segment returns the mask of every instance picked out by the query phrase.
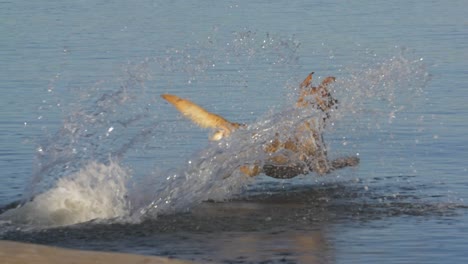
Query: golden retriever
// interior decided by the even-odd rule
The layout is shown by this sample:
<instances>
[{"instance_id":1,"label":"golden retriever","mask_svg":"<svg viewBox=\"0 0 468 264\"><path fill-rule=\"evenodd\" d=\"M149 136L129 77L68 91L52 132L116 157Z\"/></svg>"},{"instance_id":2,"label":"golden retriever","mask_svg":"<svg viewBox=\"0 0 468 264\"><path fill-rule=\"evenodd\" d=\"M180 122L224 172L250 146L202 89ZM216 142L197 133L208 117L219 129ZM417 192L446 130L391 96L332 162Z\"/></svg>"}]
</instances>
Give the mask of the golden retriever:
<instances>
[{"instance_id":1,"label":"golden retriever","mask_svg":"<svg viewBox=\"0 0 468 264\"><path fill-rule=\"evenodd\" d=\"M332 97L327 87L335 81L335 77L326 77L317 88L312 86L312 71L300 85L300 93L296 105L297 109L310 107L318 109L324 113L323 117L318 118L314 116L302 122L286 135L276 133L275 138L263 146L263 149L268 156L267 160L263 162L257 161L239 167L240 172L248 176L256 176L262 173L268 176L276 178L291 178L312 171L320 175L326 174L336 169L351 166L355 166L359 163L359 159L353 156L340 158L330 161L328 159L325 145L321 132L329 119L331 110L337 107L338 101ZM239 123L231 122L220 116L210 112L189 100L170 94L162 94L162 98L172 104L186 117L201 127L214 129L215 133L209 139L216 141L225 137L229 137L233 131L246 126Z\"/></svg>"}]
</instances>

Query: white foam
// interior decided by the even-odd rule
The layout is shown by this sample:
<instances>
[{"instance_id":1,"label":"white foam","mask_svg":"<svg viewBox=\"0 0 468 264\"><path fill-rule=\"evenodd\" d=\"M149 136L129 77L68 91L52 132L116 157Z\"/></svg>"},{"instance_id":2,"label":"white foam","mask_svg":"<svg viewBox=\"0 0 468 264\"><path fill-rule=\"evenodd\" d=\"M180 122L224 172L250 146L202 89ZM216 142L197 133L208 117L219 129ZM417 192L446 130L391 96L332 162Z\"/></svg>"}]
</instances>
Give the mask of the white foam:
<instances>
[{"instance_id":1,"label":"white foam","mask_svg":"<svg viewBox=\"0 0 468 264\"><path fill-rule=\"evenodd\" d=\"M66 177L59 179L56 184L55 187L37 196L31 201L18 208L12 209L0 215L0 220L6 221L10 221L16 224L22 224L45 227L69 225L89 221L95 219L105 219L122 217L128 214L129 206L126 198L127 194L126 183L130 173L112 161L107 165L95 162L91 162L79 171Z\"/></svg>"}]
</instances>

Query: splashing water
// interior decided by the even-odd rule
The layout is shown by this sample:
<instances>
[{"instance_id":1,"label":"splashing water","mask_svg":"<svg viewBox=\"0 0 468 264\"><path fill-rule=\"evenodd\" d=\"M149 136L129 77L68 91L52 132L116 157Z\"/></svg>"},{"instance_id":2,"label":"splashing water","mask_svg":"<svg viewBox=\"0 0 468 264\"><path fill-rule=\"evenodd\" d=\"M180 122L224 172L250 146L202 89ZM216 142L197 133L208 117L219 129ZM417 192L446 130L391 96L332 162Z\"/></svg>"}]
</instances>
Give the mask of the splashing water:
<instances>
[{"instance_id":1,"label":"splashing water","mask_svg":"<svg viewBox=\"0 0 468 264\"><path fill-rule=\"evenodd\" d=\"M55 187L46 192L40 194L23 206L6 212L0 216L0 220L7 220L18 224L22 224L38 226L57 226L68 225L88 221L92 219L106 219L119 217L128 214L129 205L126 198L127 190L125 185L129 175L127 171L122 168L115 162L110 162L108 165L92 162L79 171L66 177L60 178L57 182Z\"/></svg>"},{"instance_id":2,"label":"splashing water","mask_svg":"<svg viewBox=\"0 0 468 264\"><path fill-rule=\"evenodd\" d=\"M272 141L277 133L288 135L305 120L312 118L322 119L321 112L313 109L302 110L290 107L269 114L260 118L245 129L237 131L228 139L217 144L213 143L197 155L199 157L188 161L187 165L179 173L175 173L167 178L168 182L166 188L157 192L158 198L153 200L151 204L139 212L146 217L155 217L157 214L187 209L192 205L208 199L222 200L238 193L240 189L252 180L239 172L238 168L245 164L251 164L255 161L260 162L261 167L268 158L268 154L264 151L263 146ZM355 119L370 111L384 113L386 108L390 108L391 115L395 114L395 109L401 110L406 106L410 106L408 100L412 100L422 94L422 88L428 78L424 65L418 60L410 60L402 56L398 56L383 62L373 69L367 69L363 72L355 73L348 79L343 79L332 86L335 90L333 94L342 94L344 100L340 101L340 107L334 111L330 123L340 122L346 119ZM384 118L379 114L373 116L367 121L375 125L380 123L391 124L391 120ZM380 104L371 105L375 100L388 102L388 106ZM326 132L321 128L317 128L322 132ZM342 92L346 90L346 97Z\"/></svg>"},{"instance_id":3,"label":"splashing water","mask_svg":"<svg viewBox=\"0 0 468 264\"><path fill-rule=\"evenodd\" d=\"M73 224L98 219L115 219L121 221L139 221L163 214L189 210L192 206L209 199L220 200L228 199L236 194L255 179L244 176L238 171L239 166L257 161L263 162L267 159L262 146L273 139L276 132L291 129L305 119L319 114L312 111L301 111L292 108L274 109L223 141L210 143L187 159L187 155L175 157L177 169L162 170L160 164L165 164L164 150L177 146L184 136L177 136L178 126L166 121L158 108L160 91L150 91L147 86L157 86L151 83L152 75L156 75L160 86L174 85L184 87L198 83L206 87L218 85L221 80L235 92L245 89L247 81L253 78L247 74L252 67L263 67L272 73L254 77L259 79L258 83L272 87L286 87L280 92L288 95L285 104L290 104L298 91L288 89L289 79L276 78L275 84L271 80L287 72L297 72L298 40L278 38L269 35L262 37L250 32L235 33L233 40L223 44L210 35L208 42L194 48L168 50L166 56L148 59L134 65L127 65L122 79L118 84L100 83L89 89L82 90L78 97L80 102L60 111L66 113L63 123L57 132L44 141L38 148L34 173L25 193L24 205L1 214L0 220L37 226L53 226ZM348 78L340 78L332 87L332 92L340 102L339 109L334 110L329 131L333 130L335 123L355 121L370 111L385 112L391 122L396 114L411 104L405 99L417 97L428 78L422 62L399 55L357 72L352 72ZM366 124L383 122L380 114ZM363 128L362 123L356 122L355 131ZM231 76L240 73L240 82ZM148 167L147 157L153 159Z\"/></svg>"},{"instance_id":4,"label":"splashing water","mask_svg":"<svg viewBox=\"0 0 468 264\"><path fill-rule=\"evenodd\" d=\"M287 110L274 115L265 117L243 129L237 131L230 137L218 143L213 143L198 153L180 170L167 177L167 182L162 189L156 192L157 198L152 201L150 205L137 212L138 217L155 217L159 214L190 209L190 207L205 200L225 200L239 193L246 184L250 183L254 179L243 174L238 170L241 165L256 163L261 166L268 160L268 155L265 151L263 146L273 140L278 131L286 131L299 125L303 119L309 115L298 111ZM293 162L300 162L298 159Z\"/></svg>"}]
</instances>

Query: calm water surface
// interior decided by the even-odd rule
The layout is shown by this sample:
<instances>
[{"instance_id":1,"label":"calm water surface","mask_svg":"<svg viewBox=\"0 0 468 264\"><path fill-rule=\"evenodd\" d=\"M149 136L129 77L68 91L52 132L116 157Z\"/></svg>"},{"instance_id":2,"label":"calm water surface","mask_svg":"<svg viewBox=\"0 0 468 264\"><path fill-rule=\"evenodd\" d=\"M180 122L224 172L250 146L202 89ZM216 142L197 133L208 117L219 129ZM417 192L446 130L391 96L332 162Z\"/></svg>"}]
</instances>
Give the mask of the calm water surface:
<instances>
[{"instance_id":1,"label":"calm water surface","mask_svg":"<svg viewBox=\"0 0 468 264\"><path fill-rule=\"evenodd\" d=\"M337 1L291 1L280 3L257 1L173 1L169 3L162 1L77 1L70 3L59 1L12 2L0 2L1 27L0 116L0 238L74 248L139 253L218 263L460 263L468 261L468 171L468 108L465 101L468 97L468 36L467 1L362 1L356 4ZM282 123L291 119L290 106L296 95L297 84L312 70L317 80L329 75L338 77L332 91L341 103L325 136L331 156L359 155L361 163L357 168L342 170L322 178L311 174L291 180L275 180L262 176L252 181L236 177L220 180L235 162L251 160L253 153L238 157L239 151L255 145L240 134L224 145L209 144L206 130L201 130L184 120L158 96L162 93L174 93L191 99L231 120L253 124L249 129L280 129ZM6 211L19 203L24 204L22 208Z\"/></svg>"}]
</instances>

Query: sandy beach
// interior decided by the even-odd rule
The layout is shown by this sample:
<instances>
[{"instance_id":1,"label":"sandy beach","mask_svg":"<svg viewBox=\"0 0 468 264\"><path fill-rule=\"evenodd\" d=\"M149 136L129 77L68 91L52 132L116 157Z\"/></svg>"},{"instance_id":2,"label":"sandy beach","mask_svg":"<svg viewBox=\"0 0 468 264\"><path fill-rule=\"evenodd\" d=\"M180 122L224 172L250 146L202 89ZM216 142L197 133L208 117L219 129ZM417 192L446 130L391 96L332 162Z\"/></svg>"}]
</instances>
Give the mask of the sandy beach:
<instances>
[{"instance_id":1,"label":"sandy beach","mask_svg":"<svg viewBox=\"0 0 468 264\"><path fill-rule=\"evenodd\" d=\"M130 254L87 251L65 249L54 247L8 241L0 241L0 259L2 264L24 264L28 263L43 264L65 263L76 264L92 263L95 264L103 263L122 264L138 263L153 264L182 264L193 263L193 262L171 259L160 257L136 255Z\"/></svg>"}]
</instances>

